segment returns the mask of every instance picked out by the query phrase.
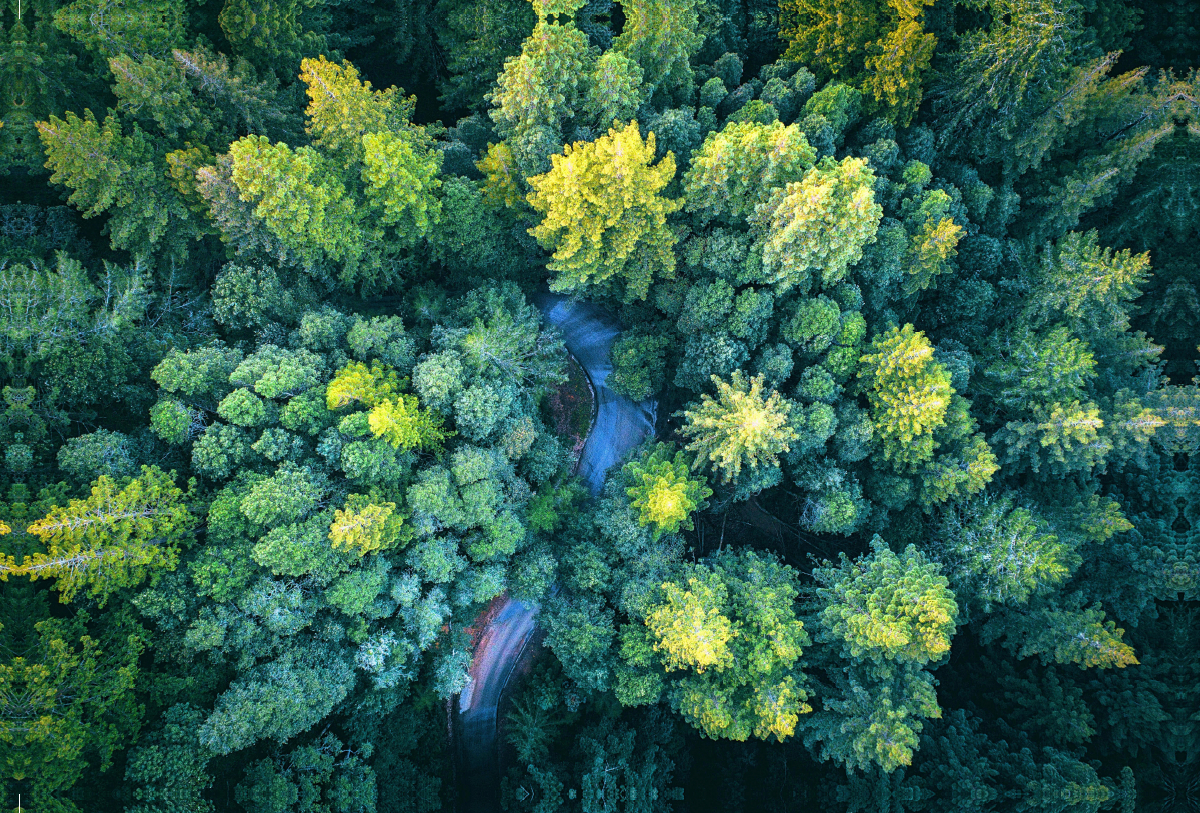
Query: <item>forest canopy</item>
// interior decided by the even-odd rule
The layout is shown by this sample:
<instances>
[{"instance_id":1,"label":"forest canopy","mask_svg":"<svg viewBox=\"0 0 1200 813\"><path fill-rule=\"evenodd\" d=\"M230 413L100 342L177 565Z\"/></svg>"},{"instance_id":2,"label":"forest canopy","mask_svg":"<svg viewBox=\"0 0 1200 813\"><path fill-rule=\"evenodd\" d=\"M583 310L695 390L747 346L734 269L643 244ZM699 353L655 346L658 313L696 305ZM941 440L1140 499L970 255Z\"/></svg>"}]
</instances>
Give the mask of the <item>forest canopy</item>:
<instances>
[{"instance_id":1,"label":"forest canopy","mask_svg":"<svg viewBox=\"0 0 1200 813\"><path fill-rule=\"evenodd\" d=\"M6 804L36 811L418 813L497 806L509 811L1169 811L1200 781L1200 264L1200 56L1187 3L1132 0L33 0L0 10L0 780ZM537 625L496 702L482 747L463 732L493 631L511 609ZM474 747L501 769L482 792L467 768Z\"/></svg>"}]
</instances>

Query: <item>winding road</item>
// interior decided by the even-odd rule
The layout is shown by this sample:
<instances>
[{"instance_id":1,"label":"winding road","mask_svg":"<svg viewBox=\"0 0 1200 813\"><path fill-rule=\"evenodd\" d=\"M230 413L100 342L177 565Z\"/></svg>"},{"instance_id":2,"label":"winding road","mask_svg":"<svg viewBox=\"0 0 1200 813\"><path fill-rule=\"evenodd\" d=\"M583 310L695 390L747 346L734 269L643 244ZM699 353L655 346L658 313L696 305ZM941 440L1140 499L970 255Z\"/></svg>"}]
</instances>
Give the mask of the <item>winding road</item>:
<instances>
[{"instance_id":1,"label":"winding road","mask_svg":"<svg viewBox=\"0 0 1200 813\"><path fill-rule=\"evenodd\" d=\"M538 608L507 598L482 634L470 670L471 682L458 698L459 813L495 813L500 810L499 789L500 782L497 713L500 697L522 652L534 632ZM576 470L594 496L601 491L607 470L654 429L656 403L649 401L636 403L613 392L606 383L611 370L610 350L619 333L612 316L597 306L544 292L534 300L548 321L561 331L566 347L590 377L596 400L595 417Z\"/></svg>"}]
</instances>

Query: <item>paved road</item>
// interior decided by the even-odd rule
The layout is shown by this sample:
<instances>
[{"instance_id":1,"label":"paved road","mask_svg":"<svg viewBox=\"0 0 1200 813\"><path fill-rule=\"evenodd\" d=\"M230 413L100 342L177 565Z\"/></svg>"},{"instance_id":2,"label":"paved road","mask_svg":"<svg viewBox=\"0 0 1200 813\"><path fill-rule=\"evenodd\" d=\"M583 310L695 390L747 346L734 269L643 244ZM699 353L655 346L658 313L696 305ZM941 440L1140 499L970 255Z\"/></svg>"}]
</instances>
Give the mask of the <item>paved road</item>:
<instances>
[{"instance_id":1,"label":"paved road","mask_svg":"<svg viewBox=\"0 0 1200 813\"><path fill-rule=\"evenodd\" d=\"M460 798L458 808L461 813L496 813L499 809L499 752L495 719L500 697L524 647L535 630L537 609L507 598L482 635L471 668L471 685L459 696L458 745ZM536 302L548 321L561 329L566 347L589 375L598 401L595 420L583 449L577 471L594 496L600 492L607 470L626 452L654 430L655 402L635 403L613 392L605 383L611 371L610 349L619 332L611 315L596 306L545 293Z\"/></svg>"}]
</instances>

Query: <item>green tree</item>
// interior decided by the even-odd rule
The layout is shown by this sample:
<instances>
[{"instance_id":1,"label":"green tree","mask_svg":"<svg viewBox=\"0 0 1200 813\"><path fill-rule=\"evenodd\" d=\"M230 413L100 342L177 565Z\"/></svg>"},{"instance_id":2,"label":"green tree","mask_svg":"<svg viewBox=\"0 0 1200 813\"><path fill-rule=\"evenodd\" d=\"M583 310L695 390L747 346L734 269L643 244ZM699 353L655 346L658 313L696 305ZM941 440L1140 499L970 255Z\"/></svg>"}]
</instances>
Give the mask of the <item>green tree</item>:
<instances>
[{"instance_id":1,"label":"green tree","mask_svg":"<svg viewBox=\"0 0 1200 813\"><path fill-rule=\"evenodd\" d=\"M641 67L634 61L616 50L609 50L598 58L587 82L581 105L592 126L601 131L634 118L645 94L642 81L643 76Z\"/></svg>"},{"instance_id":2,"label":"green tree","mask_svg":"<svg viewBox=\"0 0 1200 813\"><path fill-rule=\"evenodd\" d=\"M693 529L690 514L705 507L705 501L712 493L704 479L695 479L689 476L689 468L685 453L676 451L672 458L673 444L657 444L646 453L624 465L624 473L636 484L627 489L626 493L631 499L631 504L639 513L638 522L643 525L653 525L655 539L666 533L676 533L680 528Z\"/></svg>"},{"instance_id":3,"label":"green tree","mask_svg":"<svg viewBox=\"0 0 1200 813\"><path fill-rule=\"evenodd\" d=\"M874 241L884 210L874 199L875 176L866 159L848 157L839 162L827 155L799 181L792 181L772 192L767 202L757 207L754 222L761 233L762 267L760 281L775 285L780 292L795 287L806 293L814 282L827 289L845 279L849 268L861 259L864 246Z\"/></svg>"},{"instance_id":4,"label":"green tree","mask_svg":"<svg viewBox=\"0 0 1200 813\"><path fill-rule=\"evenodd\" d=\"M171 476L154 467L144 467L140 476L120 486L106 475L95 480L89 498L71 501L65 506L58 506L28 527L28 532L41 540L46 549L28 556L16 573L36 579L55 579L61 601L68 602L82 589L103 604L114 591L138 585L148 577L176 567L180 546L188 542L198 521L184 502L184 494L174 483Z\"/></svg>"},{"instance_id":5,"label":"green tree","mask_svg":"<svg viewBox=\"0 0 1200 813\"><path fill-rule=\"evenodd\" d=\"M545 155L526 156L519 143L543 129L556 150L565 120L573 117L577 108L584 78L588 72L591 60L586 36L573 25L549 21L534 5L539 18L519 55L505 60L503 70L496 78L496 85L487 97L492 106L489 113L496 126L496 133L520 154L517 163L529 176L544 161Z\"/></svg>"},{"instance_id":6,"label":"green tree","mask_svg":"<svg viewBox=\"0 0 1200 813\"><path fill-rule=\"evenodd\" d=\"M184 5L177 0L161 3L150 0L76 0L76 2L58 9L54 14L54 26L77 40L88 49L96 51L106 58L128 53L136 55L149 54L164 56L173 47L183 43L186 11Z\"/></svg>"},{"instance_id":7,"label":"green tree","mask_svg":"<svg viewBox=\"0 0 1200 813\"><path fill-rule=\"evenodd\" d=\"M949 371L934 358L933 350L923 332L914 332L912 325L905 324L902 328L892 327L887 333L876 336L871 345L872 352L862 356L858 377L863 380L871 407L871 417L884 459L902 469L931 459L937 446L933 432L944 423L953 393Z\"/></svg>"},{"instance_id":8,"label":"green tree","mask_svg":"<svg viewBox=\"0 0 1200 813\"><path fill-rule=\"evenodd\" d=\"M114 755L137 735L144 710L133 689L139 678L138 660L149 642L149 634L126 612L109 612L89 626L89 616L82 612L67 618L47 618L32 625L26 651L0 665L0 691L6 699L0 707L0 761L7 777L29 784L31 806L73 813L79 809L67 794L92 765L104 772L112 766Z\"/></svg>"},{"instance_id":9,"label":"green tree","mask_svg":"<svg viewBox=\"0 0 1200 813\"><path fill-rule=\"evenodd\" d=\"M691 91L693 76L690 61L703 42L695 0L632 0L621 7L626 17L622 32L613 42L613 49L640 65L649 93L666 101L687 102L686 94Z\"/></svg>"},{"instance_id":10,"label":"green tree","mask_svg":"<svg viewBox=\"0 0 1200 813\"><path fill-rule=\"evenodd\" d=\"M748 378L739 370L734 372L729 383L713 377L718 393L716 400L704 393L699 406L681 413L686 421L680 432L691 440L685 448L696 454L693 469L711 462L726 482L739 477L744 464L753 470L761 465L773 467L778 465L778 455L789 450L789 442L797 439L798 435L788 422L794 405L775 391L763 397L763 376Z\"/></svg>"},{"instance_id":11,"label":"green tree","mask_svg":"<svg viewBox=\"0 0 1200 813\"><path fill-rule=\"evenodd\" d=\"M199 709L185 704L177 704L166 710L161 729L140 739L136 748L131 749L126 767L126 782L133 787L132 795L137 803L129 807L130 813L154 813L159 810L183 813L202 813L213 810L213 804L203 797L203 792L213 784L213 778L207 771L209 756L199 744L198 730L204 715Z\"/></svg>"},{"instance_id":12,"label":"green tree","mask_svg":"<svg viewBox=\"0 0 1200 813\"><path fill-rule=\"evenodd\" d=\"M148 254L162 247L181 260L189 251L189 238L196 235L199 224L178 193L167 180L152 140L134 123L126 136L120 120L110 112L100 124L90 110L85 110L83 118L67 112L65 120L53 116L36 126L47 156L45 166L52 171L51 181L71 188L70 201L82 211L86 218L108 213L107 229L114 247L139 255Z\"/></svg>"},{"instance_id":13,"label":"green tree","mask_svg":"<svg viewBox=\"0 0 1200 813\"><path fill-rule=\"evenodd\" d=\"M353 202L340 178L310 146L294 150L284 143L273 144L265 136L247 136L230 145L231 177L242 199L254 205L254 214L276 238L305 265L313 266L328 260L343 266L343 279L352 280L365 250L363 230Z\"/></svg>"},{"instance_id":14,"label":"green tree","mask_svg":"<svg viewBox=\"0 0 1200 813\"><path fill-rule=\"evenodd\" d=\"M1066 539L1061 539L1047 527L1047 523L1028 509L1014 505L1011 497L993 499L986 496L946 508L938 528L937 558L945 564L947 575L964 601L980 607L987 614L995 605L1024 604L1033 595L1047 592L1070 576L1080 559Z\"/></svg>"},{"instance_id":15,"label":"green tree","mask_svg":"<svg viewBox=\"0 0 1200 813\"><path fill-rule=\"evenodd\" d=\"M833 639L853 658L876 662L891 661L923 665L941 660L948 654L958 615L958 605L939 564L930 561L913 546L908 546L901 557L895 554L876 536L871 556L854 563L843 556L838 568L827 565L814 573L819 585L816 594L823 607L820 613L821 639Z\"/></svg>"},{"instance_id":16,"label":"green tree","mask_svg":"<svg viewBox=\"0 0 1200 813\"><path fill-rule=\"evenodd\" d=\"M794 124L785 126L777 121L766 124L755 122L729 122L721 130L710 133L692 157L691 164L683 179L688 211L697 211L704 217L729 215L739 220L752 217L758 204L766 204L775 189L802 180L814 163L817 153L809 145L801 128Z\"/></svg>"},{"instance_id":17,"label":"green tree","mask_svg":"<svg viewBox=\"0 0 1200 813\"><path fill-rule=\"evenodd\" d=\"M1139 663L1132 647L1123 640L1124 630L1107 618L1100 606L1083 606L1080 595L1076 594L1061 602L1043 601L1040 606L1020 613L1007 612L991 617L981 629L981 639L987 643L998 639L1019 658L1036 656L1044 663L1076 664L1081 668L1122 668Z\"/></svg>"},{"instance_id":18,"label":"green tree","mask_svg":"<svg viewBox=\"0 0 1200 813\"><path fill-rule=\"evenodd\" d=\"M819 694L823 708L806 721L805 742L819 745L822 756L861 770L876 764L886 772L911 763L925 719L942 716L928 667L946 661L960 610L939 564L930 561L911 544L898 556L876 535L872 541L872 553L852 562L843 553L838 567L828 562L812 571L817 583L813 596L817 643L833 645L821 658L831 683Z\"/></svg>"},{"instance_id":19,"label":"green tree","mask_svg":"<svg viewBox=\"0 0 1200 813\"><path fill-rule=\"evenodd\" d=\"M831 3L808 0L785 0L780 4L781 20L780 36L789 42L785 56L812 67L821 79L835 77L869 93L875 110L885 110L889 118L901 125L909 125L922 101L924 74L929 68L937 43L936 36L924 29L925 6L933 5L933 0L906 3L901 0L837 0Z\"/></svg>"},{"instance_id":20,"label":"green tree","mask_svg":"<svg viewBox=\"0 0 1200 813\"><path fill-rule=\"evenodd\" d=\"M533 189L528 198L530 205L544 216L541 223L528 231L555 256L547 267L558 274L550 283L554 291L574 291L588 284L625 282L624 300L645 299L655 277L671 279L675 276L674 234L666 222L666 216L682 207L683 200L664 197L660 194L676 173L672 154L654 164L655 144L653 133L643 141L635 121L620 130L614 129L592 143L578 142L565 148L562 155L553 155L551 171L528 180Z\"/></svg>"},{"instance_id":21,"label":"green tree","mask_svg":"<svg viewBox=\"0 0 1200 813\"><path fill-rule=\"evenodd\" d=\"M352 688L355 676L353 668L335 653L313 652L309 658L301 659L294 655L260 664L242 673L218 699L214 708L199 729L200 745L217 755L228 754L245 748L260 740L270 738L282 743L319 722Z\"/></svg>"},{"instance_id":22,"label":"green tree","mask_svg":"<svg viewBox=\"0 0 1200 813\"><path fill-rule=\"evenodd\" d=\"M486 106L486 95L505 66L505 60L522 52L522 43L531 33L538 19L527 0L503 0L485 5L463 0L441 0L437 5L439 36L447 55L447 75L441 81L441 100L447 109L462 108L480 110Z\"/></svg>"}]
</instances>

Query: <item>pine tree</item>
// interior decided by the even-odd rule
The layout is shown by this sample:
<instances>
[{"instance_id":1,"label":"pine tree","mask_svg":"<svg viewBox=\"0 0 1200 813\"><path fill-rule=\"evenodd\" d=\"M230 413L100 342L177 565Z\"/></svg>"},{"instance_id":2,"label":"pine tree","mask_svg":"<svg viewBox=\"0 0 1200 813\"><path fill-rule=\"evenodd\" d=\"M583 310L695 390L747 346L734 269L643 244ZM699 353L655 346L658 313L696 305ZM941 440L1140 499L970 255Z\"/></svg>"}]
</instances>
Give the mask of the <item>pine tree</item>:
<instances>
[{"instance_id":1,"label":"pine tree","mask_svg":"<svg viewBox=\"0 0 1200 813\"><path fill-rule=\"evenodd\" d=\"M613 42L613 50L626 56L641 66L645 81L652 94L664 100L672 100L690 90L694 80L689 59L699 50L704 38L698 31L699 22L695 0L629 0L622 8L626 18L621 34Z\"/></svg>"},{"instance_id":2,"label":"pine tree","mask_svg":"<svg viewBox=\"0 0 1200 813\"><path fill-rule=\"evenodd\" d=\"M683 200L667 198L660 194L675 175L675 159L670 153L654 164L655 141L652 133L643 141L635 121L619 130L615 129L593 142L578 142L565 148L562 155L552 155L552 170L528 180L533 189L527 198L531 206L545 217L529 233L555 255L547 267L558 274L550 283L553 291L574 291L585 285L624 282L624 300L645 299L654 278L675 278L674 234L666 222L666 216L682 207Z\"/></svg>"},{"instance_id":3,"label":"pine tree","mask_svg":"<svg viewBox=\"0 0 1200 813\"><path fill-rule=\"evenodd\" d=\"M69 601L82 589L102 603L115 591L137 585L148 577L175 568L180 546L188 541L197 521L183 501L184 494L174 483L171 477L155 467L143 467L141 475L121 487L109 477L103 475L94 483L90 496L52 509L48 515L30 525L27 532L41 539L47 550L28 556L17 572L38 579L54 579L62 601Z\"/></svg>"},{"instance_id":4,"label":"pine tree","mask_svg":"<svg viewBox=\"0 0 1200 813\"><path fill-rule=\"evenodd\" d=\"M676 452L672 458L673 444L657 444L648 452L624 465L623 472L635 484L627 489L626 493L631 499L631 506L639 512L639 525L654 525L653 535L656 540L665 533L674 533L683 528L691 530L693 526L690 516L694 511L701 510L707 505L705 501L712 493L705 480L690 477L688 463L684 452Z\"/></svg>"},{"instance_id":5,"label":"pine tree","mask_svg":"<svg viewBox=\"0 0 1200 813\"><path fill-rule=\"evenodd\" d=\"M827 155L799 181L790 182L773 192L767 202L756 207L754 222L762 234L762 282L775 285L780 293L796 286L803 294L814 286L829 288L844 280L850 267L861 259L864 246L874 241L884 209L874 201L874 174L866 159L848 157L839 162Z\"/></svg>"},{"instance_id":6,"label":"pine tree","mask_svg":"<svg viewBox=\"0 0 1200 813\"><path fill-rule=\"evenodd\" d=\"M809 0L785 0L781 4L781 37L790 43L784 56L810 66L817 71L819 79L837 78L870 93L875 108L886 111L889 118L901 125L910 124L922 99L923 74L928 70L937 42L936 36L924 30L924 6L933 5L933 0L910 2L899 0L839 0L831 3Z\"/></svg>"},{"instance_id":7,"label":"pine tree","mask_svg":"<svg viewBox=\"0 0 1200 813\"><path fill-rule=\"evenodd\" d=\"M871 416L883 458L901 469L932 459L936 445L933 432L944 424L953 392L949 371L934 358L932 347L922 332L914 332L912 325L906 324L902 328L892 327L887 333L876 336L871 345L872 352L862 356L858 378L863 380L871 410Z\"/></svg>"},{"instance_id":8,"label":"pine tree","mask_svg":"<svg viewBox=\"0 0 1200 813\"><path fill-rule=\"evenodd\" d=\"M285 144L273 144L264 136L248 136L233 143L230 148L231 178L243 200L254 204L254 214L278 240L309 266L317 266L327 260L343 265L343 279L353 279L366 248L360 217L343 183L316 151L309 146L293 150Z\"/></svg>"},{"instance_id":9,"label":"pine tree","mask_svg":"<svg viewBox=\"0 0 1200 813\"><path fill-rule=\"evenodd\" d=\"M778 455L789 450L789 443L799 437L789 423L793 404L775 391L763 397L763 376L748 378L739 370L735 370L729 382L712 377L718 393L716 400L704 393L699 406L679 413L687 420L680 432L691 439L686 449L696 454L693 470L711 462L726 482L738 478L744 466L752 469L778 466Z\"/></svg>"},{"instance_id":10,"label":"pine tree","mask_svg":"<svg viewBox=\"0 0 1200 813\"><path fill-rule=\"evenodd\" d=\"M82 118L67 112L65 120L52 116L46 121L37 123L38 132L46 151L46 167L52 171L51 181L71 188L70 201L82 210L85 218L108 213L107 227L114 248L127 250L136 255L147 255L162 246L178 259L185 257L197 226L195 217L166 178L150 138L134 123L128 136L117 117L111 113L99 124L89 109Z\"/></svg>"},{"instance_id":11,"label":"pine tree","mask_svg":"<svg viewBox=\"0 0 1200 813\"><path fill-rule=\"evenodd\" d=\"M798 662L809 639L802 623L794 617L793 603L798 593L795 572L769 556L746 551L720 554L699 565L688 568L675 580L664 583L646 614L645 625L629 624L622 630L622 655L633 672L651 678L660 666L673 673L669 694L673 706L706 737L745 740L751 736L782 741L793 734L801 716L812 711L805 701L808 696ZM624 701L646 702L646 697L630 697L631 674L626 670L626 680L617 691Z\"/></svg>"},{"instance_id":12,"label":"pine tree","mask_svg":"<svg viewBox=\"0 0 1200 813\"><path fill-rule=\"evenodd\" d=\"M930 561L912 545L908 546L901 557L894 553L876 536L872 543L873 551L870 557L854 563L844 557L836 569L829 563L814 573L820 585L815 593L823 608L820 613L821 632L817 640L835 640L852 658L881 663L889 661L923 666L943 659L948 653L958 614L958 605L939 564Z\"/></svg>"},{"instance_id":13,"label":"pine tree","mask_svg":"<svg viewBox=\"0 0 1200 813\"><path fill-rule=\"evenodd\" d=\"M801 180L817 158L798 125L784 127L781 123L729 122L722 130L711 133L692 157L691 165L683 179L688 211L699 212L705 219L726 214L740 220L752 216L758 203L766 203L774 189Z\"/></svg>"}]
</instances>

